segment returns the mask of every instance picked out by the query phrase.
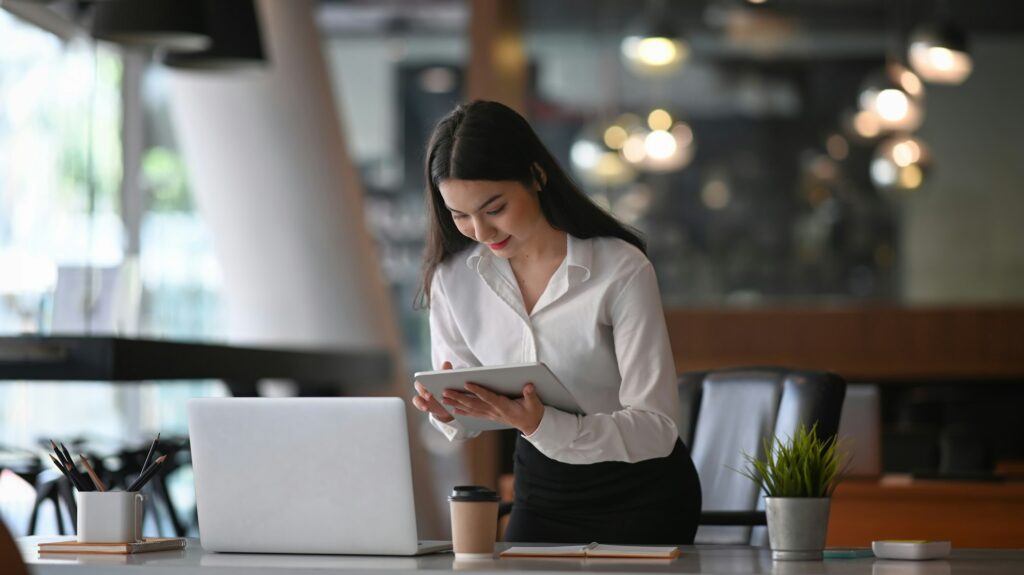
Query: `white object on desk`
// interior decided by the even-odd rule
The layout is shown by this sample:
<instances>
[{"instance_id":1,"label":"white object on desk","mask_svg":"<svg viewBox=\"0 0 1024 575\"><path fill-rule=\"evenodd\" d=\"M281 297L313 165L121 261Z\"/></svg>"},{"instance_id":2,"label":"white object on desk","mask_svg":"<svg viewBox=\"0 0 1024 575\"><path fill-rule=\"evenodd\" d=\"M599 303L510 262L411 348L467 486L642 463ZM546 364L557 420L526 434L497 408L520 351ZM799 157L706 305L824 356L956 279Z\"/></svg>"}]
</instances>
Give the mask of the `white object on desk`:
<instances>
[{"instance_id":1,"label":"white object on desk","mask_svg":"<svg viewBox=\"0 0 1024 575\"><path fill-rule=\"evenodd\" d=\"M376 574L385 575L441 575L458 571L465 574L521 573L543 575L563 573L576 575L647 574L651 573L687 575L711 574L720 575L744 575L773 572L769 549L745 546L684 546L680 558L664 563L653 563L649 560L586 560L577 558L523 559L513 558L471 562L457 562L452 554L436 554L412 558L355 556L311 555L225 554L207 552L193 539L184 550L128 555L87 555L60 557L41 557L36 550L39 542L58 540L58 536L21 537L18 542L22 555L33 575L144 575L148 573L163 575L237 575L299 575L306 573L321 575ZM1024 550L993 549L975 550L953 550L950 560L914 563L866 559L837 562L811 562L785 567L806 575L826 573L834 575L949 575L954 565L957 573L976 575L999 575L1020 573L1024 560ZM499 544L499 549L507 548L508 544Z\"/></svg>"},{"instance_id":2,"label":"white object on desk","mask_svg":"<svg viewBox=\"0 0 1024 575\"><path fill-rule=\"evenodd\" d=\"M466 382L476 383L496 393L510 397L517 398L522 396L522 388L527 383L533 383L542 403L570 413L583 413L577 401L544 363L528 363L497 366L478 367L420 372L415 373L414 378L440 401L446 388L466 392L464 386ZM445 405L446 410L469 431L482 431L511 428L511 426L489 420L455 414Z\"/></svg>"},{"instance_id":3,"label":"white object on desk","mask_svg":"<svg viewBox=\"0 0 1024 575\"><path fill-rule=\"evenodd\" d=\"M77 518L77 542L82 543L125 543L142 541L142 530L144 497L141 493L125 491L93 491L78 493Z\"/></svg>"},{"instance_id":4,"label":"white object on desk","mask_svg":"<svg viewBox=\"0 0 1024 575\"><path fill-rule=\"evenodd\" d=\"M451 549L449 542L418 542L405 404L400 398L201 398L188 403L189 425L201 543L206 550L229 552L410 555Z\"/></svg>"},{"instance_id":5,"label":"white object on desk","mask_svg":"<svg viewBox=\"0 0 1024 575\"><path fill-rule=\"evenodd\" d=\"M915 560L921 560L936 559L946 557L951 553L951 541L900 540L880 540L872 542L872 550L875 556L882 559Z\"/></svg>"}]
</instances>

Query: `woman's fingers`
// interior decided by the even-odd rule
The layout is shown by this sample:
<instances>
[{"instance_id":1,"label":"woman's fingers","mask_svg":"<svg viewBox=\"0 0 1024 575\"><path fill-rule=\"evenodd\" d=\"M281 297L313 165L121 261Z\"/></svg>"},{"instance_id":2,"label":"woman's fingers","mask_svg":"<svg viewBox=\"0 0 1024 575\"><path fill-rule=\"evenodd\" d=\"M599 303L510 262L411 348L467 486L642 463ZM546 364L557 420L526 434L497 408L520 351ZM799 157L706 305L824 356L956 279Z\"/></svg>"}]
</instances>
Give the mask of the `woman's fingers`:
<instances>
[{"instance_id":1,"label":"woman's fingers","mask_svg":"<svg viewBox=\"0 0 1024 575\"><path fill-rule=\"evenodd\" d=\"M431 393L422 385L418 381L414 382L414 386L421 399L428 404L437 402L432 393Z\"/></svg>"},{"instance_id":2,"label":"woman's fingers","mask_svg":"<svg viewBox=\"0 0 1024 575\"><path fill-rule=\"evenodd\" d=\"M467 382L464 387L482 401L497 408L503 406L504 402L508 401L508 398L502 395L492 392L486 388L470 382Z\"/></svg>"},{"instance_id":3,"label":"woman's fingers","mask_svg":"<svg viewBox=\"0 0 1024 575\"><path fill-rule=\"evenodd\" d=\"M445 403L452 406L464 413L476 416L489 416L493 410L490 406L475 395L450 390L445 392Z\"/></svg>"},{"instance_id":4,"label":"woman's fingers","mask_svg":"<svg viewBox=\"0 0 1024 575\"><path fill-rule=\"evenodd\" d=\"M538 396L537 396L535 387L533 383L527 383L523 388L523 402L528 407L538 407L542 408L543 406Z\"/></svg>"},{"instance_id":5,"label":"woman's fingers","mask_svg":"<svg viewBox=\"0 0 1024 575\"><path fill-rule=\"evenodd\" d=\"M413 383L418 395L413 398L413 404L418 409L432 414L438 419L444 422L448 422L452 419L449 413L433 395L428 390L417 381Z\"/></svg>"},{"instance_id":6,"label":"woman's fingers","mask_svg":"<svg viewBox=\"0 0 1024 575\"><path fill-rule=\"evenodd\" d=\"M428 412L430 411L429 407L423 399L418 396L413 397L413 402L414 406L421 411Z\"/></svg>"},{"instance_id":7,"label":"woman's fingers","mask_svg":"<svg viewBox=\"0 0 1024 575\"><path fill-rule=\"evenodd\" d=\"M418 395L414 397L412 401L414 406L419 410L432 414L437 419L446 423L451 422L453 418L437 398L418 381L414 381L414 387ZM453 364L449 360L442 363L442 369L447 370L453 369Z\"/></svg>"}]
</instances>

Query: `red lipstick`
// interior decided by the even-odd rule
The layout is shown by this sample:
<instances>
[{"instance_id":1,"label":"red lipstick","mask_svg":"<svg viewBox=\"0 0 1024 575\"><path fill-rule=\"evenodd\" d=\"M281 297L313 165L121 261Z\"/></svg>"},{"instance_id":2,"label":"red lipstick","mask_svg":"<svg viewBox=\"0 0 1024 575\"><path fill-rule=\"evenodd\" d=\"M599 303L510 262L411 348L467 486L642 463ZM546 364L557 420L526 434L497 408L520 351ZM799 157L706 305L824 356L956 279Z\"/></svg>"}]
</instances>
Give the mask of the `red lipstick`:
<instances>
[{"instance_id":1,"label":"red lipstick","mask_svg":"<svg viewBox=\"0 0 1024 575\"><path fill-rule=\"evenodd\" d=\"M500 242L491 244L487 244L490 249L495 250L499 250L504 248L508 243L511 237L510 236Z\"/></svg>"}]
</instances>

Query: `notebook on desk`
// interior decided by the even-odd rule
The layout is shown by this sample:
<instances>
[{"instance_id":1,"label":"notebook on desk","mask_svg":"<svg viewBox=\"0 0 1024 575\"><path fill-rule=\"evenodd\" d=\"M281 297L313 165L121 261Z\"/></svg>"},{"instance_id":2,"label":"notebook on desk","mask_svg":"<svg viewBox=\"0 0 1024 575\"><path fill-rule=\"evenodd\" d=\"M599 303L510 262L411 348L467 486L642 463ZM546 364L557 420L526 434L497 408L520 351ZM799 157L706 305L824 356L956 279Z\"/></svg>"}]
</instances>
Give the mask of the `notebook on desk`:
<instances>
[{"instance_id":1,"label":"notebook on desk","mask_svg":"<svg viewBox=\"0 0 1024 575\"><path fill-rule=\"evenodd\" d=\"M418 542L415 514L412 475L405 406L399 398L204 398L189 401L189 426L201 545L205 550L225 552L299 553L378 555L414 555L451 549L450 542Z\"/></svg>"}]
</instances>

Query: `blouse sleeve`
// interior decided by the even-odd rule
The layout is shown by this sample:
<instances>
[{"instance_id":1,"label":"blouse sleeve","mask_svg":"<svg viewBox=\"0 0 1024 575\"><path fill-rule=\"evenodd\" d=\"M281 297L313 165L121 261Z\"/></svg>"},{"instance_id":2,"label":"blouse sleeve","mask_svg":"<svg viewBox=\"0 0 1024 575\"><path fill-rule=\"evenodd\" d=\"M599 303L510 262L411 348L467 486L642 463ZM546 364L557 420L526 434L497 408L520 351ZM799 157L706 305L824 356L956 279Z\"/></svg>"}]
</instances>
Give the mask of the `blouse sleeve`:
<instances>
[{"instance_id":1,"label":"blouse sleeve","mask_svg":"<svg viewBox=\"0 0 1024 575\"><path fill-rule=\"evenodd\" d=\"M672 451L678 436L676 417L680 411L675 371L661 300L653 267L647 261L629 280L613 301L610 308L615 352L621 379L619 398L622 409L604 414L575 415L548 406L537 429L526 438L540 451L549 457L566 463L583 464L605 461L633 462L668 456Z\"/></svg>"},{"instance_id":2,"label":"blouse sleeve","mask_svg":"<svg viewBox=\"0 0 1024 575\"><path fill-rule=\"evenodd\" d=\"M445 361L450 361L454 368L459 368L479 366L480 363L470 349L459 331L440 277L440 273L435 273L432 283L429 314L432 365L434 370L441 370ZM468 431L457 421L443 423L430 414L430 423L451 441L468 439L478 436L479 432Z\"/></svg>"}]
</instances>

